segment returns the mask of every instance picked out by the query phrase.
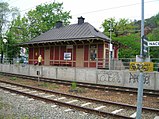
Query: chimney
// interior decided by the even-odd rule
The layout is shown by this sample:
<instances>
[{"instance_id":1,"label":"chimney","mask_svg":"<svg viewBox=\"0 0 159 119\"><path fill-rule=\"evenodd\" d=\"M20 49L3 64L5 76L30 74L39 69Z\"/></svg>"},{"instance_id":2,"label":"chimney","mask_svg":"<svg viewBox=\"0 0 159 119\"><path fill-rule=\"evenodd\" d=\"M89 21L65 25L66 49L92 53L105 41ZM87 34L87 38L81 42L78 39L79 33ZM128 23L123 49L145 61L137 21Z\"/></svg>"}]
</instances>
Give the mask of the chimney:
<instances>
[{"instance_id":1,"label":"chimney","mask_svg":"<svg viewBox=\"0 0 159 119\"><path fill-rule=\"evenodd\" d=\"M57 21L55 25L57 29L58 28L59 28L63 26L62 21Z\"/></svg>"},{"instance_id":2,"label":"chimney","mask_svg":"<svg viewBox=\"0 0 159 119\"><path fill-rule=\"evenodd\" d=\"M83 24L85 19L86 18L84 18L81 16L82 17L78 17L78 25Z\"/></svg>"}]
</instances>

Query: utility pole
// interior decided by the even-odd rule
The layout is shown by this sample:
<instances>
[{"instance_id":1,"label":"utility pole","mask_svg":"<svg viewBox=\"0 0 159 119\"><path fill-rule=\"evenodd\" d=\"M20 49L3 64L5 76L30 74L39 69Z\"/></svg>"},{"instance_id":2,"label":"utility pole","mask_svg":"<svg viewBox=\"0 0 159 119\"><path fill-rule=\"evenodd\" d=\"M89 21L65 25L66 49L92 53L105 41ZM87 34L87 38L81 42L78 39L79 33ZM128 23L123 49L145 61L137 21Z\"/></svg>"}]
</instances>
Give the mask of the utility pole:
<instances>
[{"instance_id":1,"label":"utility pole","mask_svg":"<svg viewBox=\"0 0 159 119\"><path fill-rule=\"evenodd\" d=\"M111 44L112 40L111 37L113 29L112 30L112 25L111 20L109 25L110 25L109 33L110 31L110 37L109 50L109 71L111 69L111 65L112 57L112 48L113 50L112 46L112 42Z\"/></svg>"},{"instance_id":2,"label":"utility pole","mask_svg":"<svg viewBox=\"0 0 159 119\"><path fill-rule=\"evenodd\" d=\"M142 108L143 94L143 85L144 87L143 82L144 78L143 77L143 71L140 70L139 79L138 87L137 102L137 112L136 119L142 119ZM142 51L143 48L143 44L142 46L143 41L142 43L142 38L144 35L144 0L141 0L141 47L140 52L141 62L144 62L143 49Z\"/></svg>"}]
</instances>

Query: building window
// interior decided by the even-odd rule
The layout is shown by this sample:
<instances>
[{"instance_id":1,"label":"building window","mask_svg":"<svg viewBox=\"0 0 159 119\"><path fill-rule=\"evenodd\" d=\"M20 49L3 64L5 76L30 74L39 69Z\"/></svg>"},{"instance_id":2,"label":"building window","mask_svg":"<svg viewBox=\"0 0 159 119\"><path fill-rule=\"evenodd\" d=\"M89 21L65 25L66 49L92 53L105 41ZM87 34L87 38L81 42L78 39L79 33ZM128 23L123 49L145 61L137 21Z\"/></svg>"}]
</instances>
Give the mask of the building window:
<instances>
[{"instance_id":1,"label":"building window","mask_svg":"<svg viewBox=\"0 0 159 119\"><path fill-rule=\"evenodd\" d=\"M90 59L91 61L95 61L95 60L97 56L97 49L96 45L91 45L90 48Z\"/></svg>"}]
</instances>

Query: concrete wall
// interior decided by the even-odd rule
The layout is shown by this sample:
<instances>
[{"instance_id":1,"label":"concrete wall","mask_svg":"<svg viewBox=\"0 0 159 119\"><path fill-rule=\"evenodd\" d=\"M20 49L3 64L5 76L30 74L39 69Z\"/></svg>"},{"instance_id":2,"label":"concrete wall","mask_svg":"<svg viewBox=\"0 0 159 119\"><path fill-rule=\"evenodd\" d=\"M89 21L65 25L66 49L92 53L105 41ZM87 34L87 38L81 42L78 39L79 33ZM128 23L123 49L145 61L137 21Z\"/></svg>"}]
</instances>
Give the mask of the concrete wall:
<instances>
[{"instance_id":1,"label":"concrete wall","mask_svg":"<svg viewBox=\"0 0 159 119\"><path fill-rule=\"evenodd\" d=\"M138 82L139 72L131 72L128 70L104 70L92 68L82 68L64 67L48 66L44 66L24 65L16 65L4 64L0 64L0 72L6 72L18 74L29 75L33 76L37 76L37 71L40 71L40 75L41 77L57 79L65 80L74 81L84 82L101 84L110 85L120 86L127 87L133 87L137 88ZM153 72L149 73L144 73L144 88L146 89L150 89L159 90L159 73L157 72Z\"/></svg>"}]
</instances>

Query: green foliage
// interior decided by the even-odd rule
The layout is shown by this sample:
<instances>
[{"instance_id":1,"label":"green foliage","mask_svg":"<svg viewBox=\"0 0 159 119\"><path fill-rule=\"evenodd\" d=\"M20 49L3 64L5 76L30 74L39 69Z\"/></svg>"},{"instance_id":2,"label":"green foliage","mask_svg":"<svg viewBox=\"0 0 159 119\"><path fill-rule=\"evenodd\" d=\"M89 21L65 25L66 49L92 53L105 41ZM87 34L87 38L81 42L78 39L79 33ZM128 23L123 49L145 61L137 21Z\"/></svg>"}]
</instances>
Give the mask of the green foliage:
<instances>
[{"instance_id":1,"label":"green foliage","mask_svg":"<svg viewBox=\"0 0 159 119\"><path fill-rule=\"evenodd\" d=\"M133 22L128 20L129 19L121 19L118 21L115 20L115 18L108 18L110 19L106 19L102 25L104 29L104 33L108 36L109 36L110 22L112 25L113 30L112 35L112 40L121 43L123 46L119 48L119 58L134 58L135 56L140 54L140 44L141 40L140 33L138 32L140 28L141 21L137 21ZM159 12L156 16L152 16L151 18L145 20L145 29L148 28L149 31L147 32L145 31L145 35L147 36L150 41L159 41ZM158 54L159 47L150 47L149 54L151 58L159 58L159 52Z\"/></svg>"},{"instance_id":2,"label":"green foliage","mask_svg":"<svg viewBox=\"0 0 159 119\"><path fill-rule=\"evenodd\" d=\"M136 25L133 25L135 24L127 19L123 19L125 18L118 20L120 21L116 21L115 18L110 18L107 20L105 20L103 24L102 24L104 28L104 32L108 37L109 33L110 25L111 23L113 31L112 34L112 38L113 40L118 42L122 44L123 45L119 50L119 58L133 58L140 53L140 37L138 33L135 33Z\"/></svg>"},{"instance_id":3,"label":"green foliage","mask_svg":"<svg viewBox=\"0 0 159 119\"><path fill-rule=\"evenodd\" d=\"M124 47L121 47L119 50L119 58L134 58L135 56L140 54L140 34L131 34L127 35L118 37L114 37L113 40L116 41L117 41L124 45Z\"/></svg>"},{"instance_id":4,"label":"green foliage","mask_svg":"<svg viewBox=\"0 0 159 119\"><path fill-rule=\"evenodd\" d=\"M159 26L153 30L149 35L148 33L148 39L151 41L159 41ZM159 58L159 52L158 54L159 48L159 47L150 47L150 57L153 58Z\"/></svg>"},{"instance_id":5,"label":"green foliage","mask_svg":"<svg viewBox=\"0 0 159 119\"><path fill-rule=\"evenodd\" d=\"M7 32L6 34L9 41L8 44L8 55L11 59L15 57L18 57L20 53L20 50L15 44L26 42L43 33L49 30L54 27L56 22L60 20L61 21L63 22L63 25L66 25L70 23L68 20L71 18L70 13L71 12L64 11L62 5L64 4L62 3L56 3L54 2L50 4L45 4L39 5L33 10L31 10L23 17L22 18L19 16L15 19L12 21L11 26Z\"/></svg>"},{"instance_id":6,"label":"green foliage","mask_svg":"<svg viewBox=\"0 0 159 119\"><path fill-rule=\"evenodd\" d=\"M54 27L56 22L58 21L62 21L64 25L71 23L67 20L71 18L70 13L70 12L63 11L63 6L62 8L63 3L55 3L55 2L51 4L46 4L37 6L35 10L32 10L28 12L27 16L30 26L29 24L30 30L29 28L31 35L32 38L37 36L41 34Z\"/></svg>"},{"instance_id":7,"label":"green foliage","mask_svg":"<svg viewBox=\"0 0 159 119\"><path fill-rule=\"evenodd\" d=\"M18 77L11 77L10 80L14 80L13 81L18 79L16 78Z\"/></svg>"},{"instance_id":8,"label":"green foliage","mask_svg":"<svg viewBox=\"0 0 159 119\"><path fill-rule=\"evenodd\" d=\"M0 48L1 53L3 56L3 50L6 55L6 50L3 49L6 49L7 46L3 44L2 39L3 39L7 36L5 36L5 31L9 26L10 20L9 22L8 18L12 18L13 16L13 19L16 15L20 14L19 13L18 9L13 7L11 8L7 2L0 2L0 45L1 43ZM7 44L8 42L8 37L7 39Z\"/></svg>"},{"instance_id":9,"label":"green foliage","mask_svg":"<svg viewBox=\"0 0 159 119\"><path fill-rule=\"evenodd\" d=\"M125 35L129 33L131 30L131 32L134 31L134 30L136 27L133 22L129 21L129 20L124 18L119 20L120 21L116 21L115 18L111 18L104 20L104 23L102 25L104 29L104 34L105 32L107 36L109 34L110 26L110 24L113 30L113 34L116 38L117 37L121 35Z\"/></svg>"},{"instance_id":10,"label":"green foliage","mask_svg":"<svg viewBox=\"0 0 159 119\"><path fill-rule=\"evenodd\" d=\"M55 89L59 88L59 86L53 83L50 83L42 82L37 86L44 87L50 89Z\"/></svg>"},{"instance_id":11,"label":"green foliage","mask_svg":"<svg viewBox=\"0 0 159 119\"><path fill-rule=\"evenodd\" d=\"M72 82L71 85L71 89L74 90L77 88L77 83L76 82Z\"/></svg>"}]
</instances>

